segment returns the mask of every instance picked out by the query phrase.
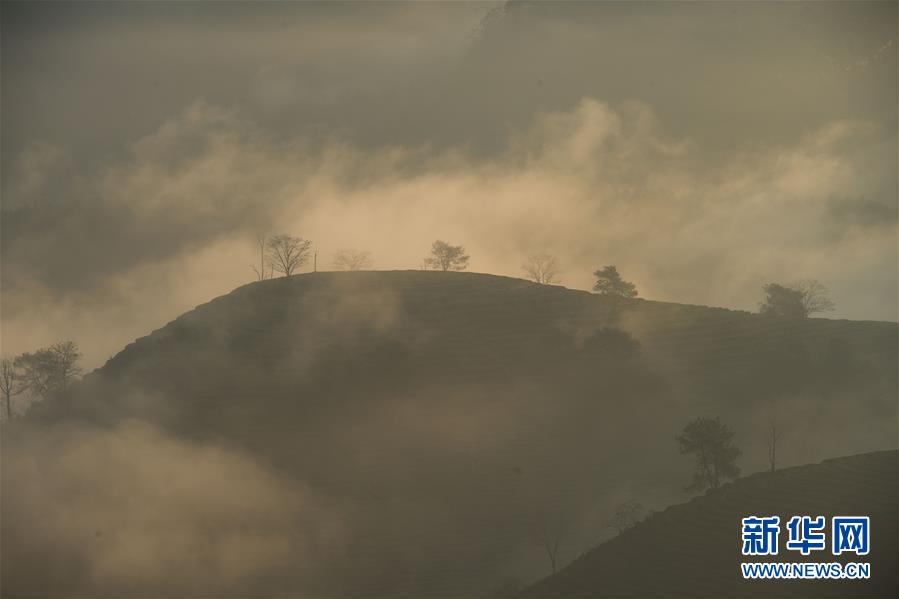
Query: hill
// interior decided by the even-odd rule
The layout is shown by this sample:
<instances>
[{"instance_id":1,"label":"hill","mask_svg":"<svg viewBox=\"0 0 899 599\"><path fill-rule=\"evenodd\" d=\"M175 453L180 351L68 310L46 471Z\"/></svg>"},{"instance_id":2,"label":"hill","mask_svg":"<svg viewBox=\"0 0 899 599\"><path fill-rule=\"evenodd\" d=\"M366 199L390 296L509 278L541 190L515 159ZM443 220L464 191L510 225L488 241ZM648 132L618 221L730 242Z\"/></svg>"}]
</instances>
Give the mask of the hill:
<instances>
[{"instance_id":1,"label":"hill","mask_svg":"<svg viewBox=\"0 0 899 599\"><path fill-rule=\"evenodd\" d=\"M828 460L817 464L752 475L683 504L670 507L584 554L563 570L534 584L522 593L522 597L899 597L899 509L899 451L886 451ZM833 516L870 515L871 545L869 556L830 556L829 548L804 560L800 553L784 550L785 531L781 535L780 556L759 558L741 556L740 518L760 514L780 516L782 524L794 515L826 515L828 524ZM740 561L797 562L870 562L870 580L744 580L740 572Z\"/></svg>"},{"instance_id":2,"label":"hill","mask_svg":"<svg viewBox=\"0 0 899 599\"><path fill-rule=\"evenodd\" d=\"M4 527L4 547L30 546L43 565L33 574L6 551L3 564L7 588L40 588L46 596L71 588L83 595L224 595L277 594L427 596L481 593L508 577L530 580L549 571L540 540L550 526L566 530L559 557L563 564L610 532L606 525L616 505L633 497L652 508L682 500L692 463L677 453L673 437L692 417L719 416L736 431L745 473L766 468L765 434L772 421L779 427L779 463L789 465L860 452L896 448L897 330L896 323L774 319L729 310L604 297L516 279L479 274L407 271L308 274L250 284L201 306L130 345L65 395L36 408L11 446L31 448L16 471L33 482L14 481L8 488L66 488L90 503L80 508L93 515L97 501L81 490L102 488L124 531L101 546L74 536L70 548L49 550L29 530ZM132 485L154 496L171 483L151 448L158 445L160 456L180 455L172 471L195 461L222 475L211 485L184 473L177 478L178 506L209 506L202 514L222 519L199 527L150 503L116 501L113 490L140 473ZM158 564L161 576L109 581L86 566L73 575L70 564L115 561L129 556L142 566ZM66 484L39 480L57 465L59 455L79 456L78 468L65 469ZM3 499L4 522L19 522L14 510L31 510L33 498ZM272 487L274 508L250 491ZM268 485L252 485L231 472L248 472ZM208 584L223 571L231 576L223 589ZM240 541L221 541L222 530L231 531ZM307 567L296 568L298 553Z\"/></svg>"}]
</instances>

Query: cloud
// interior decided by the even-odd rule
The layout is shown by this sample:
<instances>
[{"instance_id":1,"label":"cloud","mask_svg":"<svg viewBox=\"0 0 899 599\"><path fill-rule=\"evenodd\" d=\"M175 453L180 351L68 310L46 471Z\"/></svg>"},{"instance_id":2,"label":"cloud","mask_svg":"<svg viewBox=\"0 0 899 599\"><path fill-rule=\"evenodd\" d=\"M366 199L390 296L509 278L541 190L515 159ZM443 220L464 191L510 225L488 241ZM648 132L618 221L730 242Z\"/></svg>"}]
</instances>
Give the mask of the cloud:
<instances>
[{"instance_id":1,"label":"cloud","mask_svg":"<svg viewBox=\"0 0 899 599\"><path fill-rule=\"evenodd\" d=\"M518 275L522 254L546 250L560 255L568 285L589 288L595 267L616 262L646 297L753 309L761 283L769 279L820 278L830 285L838 305L837 317L895 319L896 77L895 6L887 4L701 4L678 6L517 2L504 4L332 5L301 3L211 11L199 6L19 5L4 11L4 117L3 188L2 245L4 352L17 352L70 335L82 342L94 364L130 340L198 303L246 281L253 252L244 240L260 231L289 230L316 240L325 265L343 246L370 249L378 268L416 268L434 237L469 245L473 269ZM868 68L846 71L833 65L853 64L876 54Z\"/></svg>"},{"instance_id":2,"label":"cloud","mask_svg":"<svg viewBox=\"0 0 899 599\"><path fill-rule=\"evenodd\" d=\"M438 152L426 147L389 146L373 152L336 138L317 148L297 139L276 139L237 112L199 102L133 144L127 157L87 175L77 171L55 177L66 160L61 149L37 145L23 160L22 195L11 199L4 239L4 322L9 338L45 339L31 329L53 321L44 342L70 335L92 352L87 323L120 318L126 327L115 341L104 331L104 352L202 301L251 279L252 237L256 232L289 232L313 239L323 265L344 246L372 250L377 268L418 268L433 238L467 245L473 270L520 276L521 257L534 250L558 254L568 286L590 288L593 269L614 263L646 298L753 309L763 282L816 277L831 286L841 316L895 319L895 213L889 209L897 178L889 166L892 138L868 122L836 121L801 136L791 144L744 152L710 170L694 140L665 136L655 113L643 103L629 102L614 106L586 97L567 110L540 114L528 128L508 137L505 152L489 160L459 148Z\"/></svg>"},{"instance_id":3,"label":"cloud","mask_svg":"<svg viewBox=\"0 0 899 599\"><path fill-rule=\"evenodd\" d=\"M12 595L90 595L100 589L108 595L155 595L238 594L249 589L276 588L280 581L290 577L296 588L310 589L320 574L316 569L342 549L342 523L330 508L303 487L239 451L212 444L177 440L145 424L128 421L108 430L60 425L11 432L4 445L3 543L16 551L4 551L4 591Z\"/></svg>"}]
</instances>

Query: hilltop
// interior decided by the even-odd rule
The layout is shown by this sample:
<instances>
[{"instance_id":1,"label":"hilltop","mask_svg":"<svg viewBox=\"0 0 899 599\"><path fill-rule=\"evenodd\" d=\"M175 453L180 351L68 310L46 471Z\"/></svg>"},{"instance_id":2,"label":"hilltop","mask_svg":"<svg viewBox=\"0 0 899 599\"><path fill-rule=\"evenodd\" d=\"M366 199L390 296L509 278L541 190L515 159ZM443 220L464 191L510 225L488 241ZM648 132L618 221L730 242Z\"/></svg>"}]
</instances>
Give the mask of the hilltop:
<instances>
[{"instance_id":1,"label":"hilltop","mask_svg":"<svg viewBox=\"0 0 899 599\"><path fill-rule=\"evenodd\" d=\"M895 566L899 547L899 451L884 451L828 460L820 463L753 475L682 504L669 507L583 555L561 571L534 584L522 593L522 597L548 598L605 597L896 597L899 593L899 569ZM869 515L871 519L871 546L869 556L830 556L829 548L804 559L799 553L784 550L785 531L781 536L780 555L766 559L740 556L740 520L747 515L779 515L783 524L794 515L825 515L829 524L831 516ZM743 580L739 567L741 561L817 562L850 561L871 563L871 580L773 581Z\"/></svg>"},{"instance_id":2,"label":"hilltop","mask_svg":"<svg viewBox=\"0 0 899 599\"><path fill-rule=\"evenodd\" d=\"M482 593L509 576L529 581L549 571L538 539L550 521L567 530L560 554L562 565L608 534L607 520L617 504L634 497L650 508L683 501L692 463L677 452L673 437L692 417L718 416L735 429L744 473L766 468L765 431L775 421L781 436L779 463L786 466L860 452L896 448L897 328L896 323L777 319L723 309L611 298L510 278L470 273L398 271L307 274L249 284L200 306L128 346L66 395L35 410L29 421L116 431L122 422L140 421L179 443L220 448L266 468L332 510L337 526L315 531L314 538L341 538L333 554L317 548L315 567L304 573L280 564L258 577L276 594L423 596ZM140 588L146 594L203 594L207 587L166 587L203 569L174 560L159 588ZM235 595L260 589L235 583L228 588ZM86 582L81 594L96 595L100 591Z\"/></svg>"}]
</instances>

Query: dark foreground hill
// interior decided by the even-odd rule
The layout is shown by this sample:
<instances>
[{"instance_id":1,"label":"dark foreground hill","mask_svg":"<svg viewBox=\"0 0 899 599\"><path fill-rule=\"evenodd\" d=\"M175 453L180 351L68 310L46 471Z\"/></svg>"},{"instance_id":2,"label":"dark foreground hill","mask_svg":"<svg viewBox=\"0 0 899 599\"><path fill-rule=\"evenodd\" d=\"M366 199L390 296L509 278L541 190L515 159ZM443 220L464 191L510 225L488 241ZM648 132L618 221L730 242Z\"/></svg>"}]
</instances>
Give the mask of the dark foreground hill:
<instances>
[{"instance_id":1,"label":"dark foreground hill","mask_svg":"<svg viewBox=\"0 0 899 599\"><path fill-rule=\"evenodd\" d=\"M584 554L564 569L526 589L521 596L539 598L618 597L899 597L899 451L886 451L828 460L818 464L753 475L685 503L667 508ZM871 545L869 556L831 556L829 547L804 559L800 553L785 550L786 531L782 531L779 555L762 558L741 556L740 523L745 516L779 515L783 524L794 515L826 516L828 524L833 516L868 515L871 519ZM740 561L769 562L869 562L871 567L870 580L745 580L740 573Z\"/></svg>"},{"instance_id":2,"label":"dark foreground hill","mask_svg":"<svg viewBox=\"0 0 899 599\"><path fill-rule=\"evenodd\" d=\"M412 271L308 274L247 285L197 308L129 346L64 396L44 404L4 434L2 572L4 594L42 596L426 596L482 593L510 577L529 582L549 572L541 541L550 529L565 531L558 555L562 565L608 534L607 521L617 505L633 498L654 509L682 500L693 464L676 451L674 436L691 418L716 415L735 429L744 473L766 468L765 434L773 421L780 432L778 463L785 466L897 446L897 325L892 323L775 319L720 309L598 297L592 294L490 275Z\"/></svg>"}]
</instances>

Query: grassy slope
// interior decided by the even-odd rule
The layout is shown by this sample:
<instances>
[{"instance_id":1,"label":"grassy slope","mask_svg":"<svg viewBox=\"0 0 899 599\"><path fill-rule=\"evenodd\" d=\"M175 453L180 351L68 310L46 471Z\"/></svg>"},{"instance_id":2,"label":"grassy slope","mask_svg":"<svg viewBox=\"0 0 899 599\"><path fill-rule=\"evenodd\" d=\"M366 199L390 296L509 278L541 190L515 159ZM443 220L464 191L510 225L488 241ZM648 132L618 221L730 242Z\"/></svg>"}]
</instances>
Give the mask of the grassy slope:
<instances>
[{"instance_id":1,"label":"grassy slope","mask_svg":"<svg viewBox=\"0 0 899 599\"><path fill-rule=\"evenodd\" d=\"M828 460L823 463L752 475L683 504L672 506L584 554L557 574L536 583L522 593L526 597L894 597L899 595L899 563L899 451L886 451ZM871 552L865 557L850 556L848 560L871 562L872 579L855 581L775 581L743 580L739 572L740 561L805 561L799 553L784 550L785 532L781 534L780 556L764 558L743 558L740 553L740 518L750 515L779 515L783 524L793 515L826 515L829 523L833 515L871 515ZM810 555L807 561L847 561L846 556L832 557L828 550Z\"/></svg>"}]
</instances>

